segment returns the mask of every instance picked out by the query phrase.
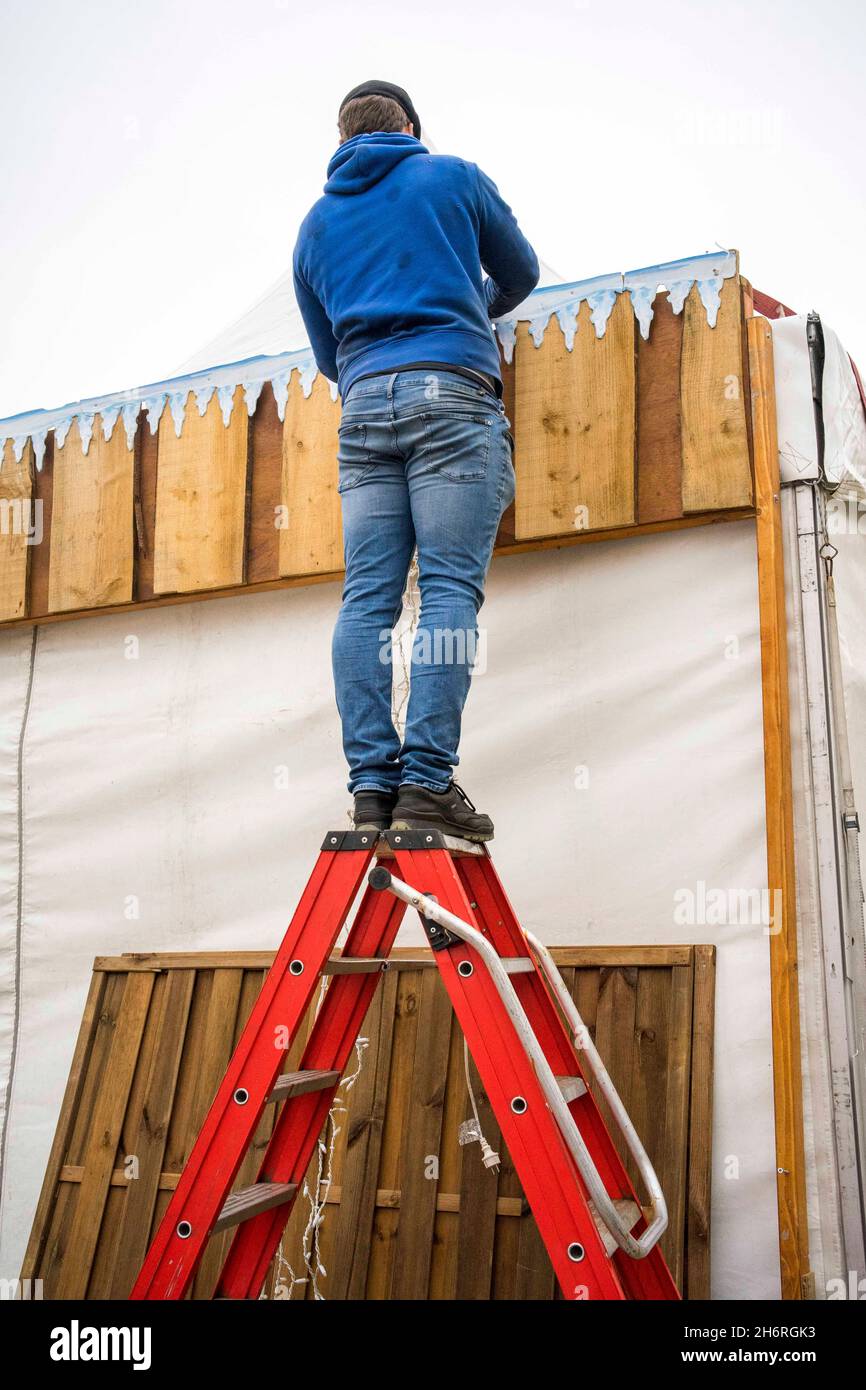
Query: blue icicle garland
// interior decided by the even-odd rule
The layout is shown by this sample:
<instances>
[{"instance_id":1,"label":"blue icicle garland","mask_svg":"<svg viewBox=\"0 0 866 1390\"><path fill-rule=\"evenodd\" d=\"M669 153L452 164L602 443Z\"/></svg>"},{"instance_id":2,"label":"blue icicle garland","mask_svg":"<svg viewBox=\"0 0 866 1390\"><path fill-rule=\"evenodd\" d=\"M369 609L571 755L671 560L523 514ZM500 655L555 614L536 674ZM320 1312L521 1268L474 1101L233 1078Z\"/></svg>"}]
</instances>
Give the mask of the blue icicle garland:
<instances>
[{"instance_id":1,"label":"blue icicle garland","mask_svg":"<svg viewBox=\"0 0 866 1390\"><path fill-rule=\"evenodd\" d=\"M224 425L230 424L237 387L242 387L248 416L252 418L266 381L272 384L279 420L284 422L292 373L296 371L303 396L309 399L318 371L309 347L287 353L253 358L128 391L65 406L55 410L27 412L0 422L0 468L6 443L11 442L14 459L20 464L28 439L32 442L37 470L43 467L47 434L53 430L57 447L62 449L73 423L77 419L83 453L88 453L97 413L106 442L122 417L127 447L132 451L140 412L145 411L152 435L156 433L167 402L177 437L182 433L190 393L194 393L197 411L203 417L216 391ZM513 360L519 324L523 324L534 345L539 349L552 316L556 316L568 352L573 350L581 303L586 302L597 339L602 338L619 295L627 293L643 339L649 336L656 293L663 288L674 313L681 313L692 287L696 285L710 328L716 327L723 282L737 273L736 253L723 251L632 271L537 289L514 312L492 325L507 364ZM331 401L338 399L337 383L328 382Z\"/></svg>"}]
</instances>

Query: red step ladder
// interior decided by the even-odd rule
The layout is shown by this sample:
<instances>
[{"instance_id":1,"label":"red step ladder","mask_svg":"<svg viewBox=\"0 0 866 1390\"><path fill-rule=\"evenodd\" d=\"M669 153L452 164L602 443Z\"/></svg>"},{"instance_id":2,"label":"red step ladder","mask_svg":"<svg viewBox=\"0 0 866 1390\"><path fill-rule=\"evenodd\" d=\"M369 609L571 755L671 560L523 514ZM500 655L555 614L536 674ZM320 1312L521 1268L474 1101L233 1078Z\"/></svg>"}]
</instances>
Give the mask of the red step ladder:
<instances>
[{"instance_id":1,"label":"red step ladder","mask_svg":"<svg viewBox=\"0 0 866 1390\"><path fill-rule=\"evenodd\" d=\"M211 1233L238 1226L213 1297L257 1299L408 904L418 910L444 983L566 1299L673 1300L680 1296L658 1246L668 1216L658 1180L548 951L535 937L521 929L485 847L424 830L384 832L330 831L131 1293L132 1300L181 1299L188 1290ZM255 1184L230 1192L266 1104L283 1102ZM643 1211L585 1077L593 1076L638 1168L650 1202ZM332 974L297 1072L280 1074L284 1059L324 972ZM340 957L328 959L368 870L368 882Z\"/></svg>"}]
</instances>

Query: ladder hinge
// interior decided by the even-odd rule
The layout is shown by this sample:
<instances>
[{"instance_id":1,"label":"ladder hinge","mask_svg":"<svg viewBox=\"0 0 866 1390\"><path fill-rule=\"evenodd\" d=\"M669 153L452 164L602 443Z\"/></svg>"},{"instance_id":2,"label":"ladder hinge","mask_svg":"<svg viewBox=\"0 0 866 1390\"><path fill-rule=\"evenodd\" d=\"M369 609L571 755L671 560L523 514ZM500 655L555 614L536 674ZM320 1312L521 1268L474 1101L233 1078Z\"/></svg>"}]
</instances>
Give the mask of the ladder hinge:
<instances>
[{"instance_id":1,"label":"ladder hinge","mask_svg":"<svg viewBox=\"0 0 866 1390\"><path fill-rule=\"evenodd\" d=\"M459 943L459 939L438 923L426 917L419 912L420 918L431 949L435 952L446 949ZM438 901L433 894L425 894L433 902Z\"/></svg>"}]
</instances>

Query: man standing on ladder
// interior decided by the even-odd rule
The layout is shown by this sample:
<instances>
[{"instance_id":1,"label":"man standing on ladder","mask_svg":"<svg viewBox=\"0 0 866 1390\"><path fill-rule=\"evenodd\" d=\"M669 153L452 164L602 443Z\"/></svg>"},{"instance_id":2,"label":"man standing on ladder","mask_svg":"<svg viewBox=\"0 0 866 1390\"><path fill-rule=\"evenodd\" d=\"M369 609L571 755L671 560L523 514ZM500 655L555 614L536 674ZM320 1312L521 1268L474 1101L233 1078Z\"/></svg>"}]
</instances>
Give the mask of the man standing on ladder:
<instances>
[{"instance_id":1,"label":"man standing on ladder","mask_svg":"<svg viewBox=\"0 0 866 1390\"><path fill-rule=\"evenodd\" d=\"M324 193L302 223L293 257L295 291L320 372L339 386L342 402L338 457L346 569L342 605L333 640L334 681L357 829L432 828L477 841L493 838L493 821L477 811L452 778L477 640L476 622L499 521L514 495L513 442L502 399L498 349L491 321L515 308L538 283L539 262L493 182L474 164L456 157L431 155L420 139L420 120L407 92L391 83L369 80L348 93L339 111L340 146L329 163ZM399 617L407 574L417 544L422 612L413 648L408 709L402 746L392 719L391 631Z\"/></svg>"}]
</instances>

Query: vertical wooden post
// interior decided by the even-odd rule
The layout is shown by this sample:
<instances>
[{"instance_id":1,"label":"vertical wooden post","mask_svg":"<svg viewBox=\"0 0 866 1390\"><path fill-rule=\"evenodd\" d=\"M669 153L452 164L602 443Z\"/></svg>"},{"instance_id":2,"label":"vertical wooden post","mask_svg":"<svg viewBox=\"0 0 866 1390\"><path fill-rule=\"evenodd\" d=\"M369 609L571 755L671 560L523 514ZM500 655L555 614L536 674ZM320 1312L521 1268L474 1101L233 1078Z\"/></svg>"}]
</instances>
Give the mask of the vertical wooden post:
<instances>
[{"instance_id":1,"label":"vertical wooden post","mask_svg":"<svg viewBox=\"0 0 866 1390\"><path fill-rule=\"evenodd\" d=\"M780 474L778 455L771 329L766 319L758 317L748 320L756 501L756 529L761 645L768 884L771 903L781 902L781 916L774 910L770 948L772 1037L781 1285L783 1299L802 1299L809 1270L798 984L796 898L789 707Z\"/></svg>"}]
</instances>

